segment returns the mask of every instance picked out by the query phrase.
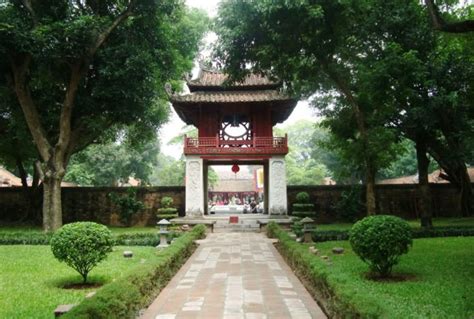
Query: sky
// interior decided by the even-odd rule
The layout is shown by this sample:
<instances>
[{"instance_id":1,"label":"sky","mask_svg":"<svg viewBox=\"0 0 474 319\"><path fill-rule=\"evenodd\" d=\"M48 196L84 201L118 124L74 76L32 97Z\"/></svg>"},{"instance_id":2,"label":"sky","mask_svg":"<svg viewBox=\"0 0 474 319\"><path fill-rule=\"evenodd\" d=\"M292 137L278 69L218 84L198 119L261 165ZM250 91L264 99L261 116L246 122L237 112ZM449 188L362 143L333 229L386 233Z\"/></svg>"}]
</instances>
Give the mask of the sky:
<instances>
[{"instance_id":1,"label":"sky","mask_svg":"<svg viewBox=\"0 0 474 319\"><path fill-rule=\"evenodd\" d=\"M178 135L185 124L178 116L175 112L173 108L171 108L172 111L169 122L162 126L160 130L161 150L162 153L172 156L177 159L182 155L182 145L168 145L168 142L174 137ZM309 105L308 101L299 101L291 115L283 125L290 124L302 119L315 119L317 118L313 109ZM218 0L186 0L186 4L191 7L194 7L202 9L206 11L210 17L215 17L217 13L217 8ZM215 34L211 34L206 37L205 41L208 43L216 40ZM192 74L197 74L198 69L196 67ZM281 127L281 124L277 125Z\"/></svg>"}]
</instances>

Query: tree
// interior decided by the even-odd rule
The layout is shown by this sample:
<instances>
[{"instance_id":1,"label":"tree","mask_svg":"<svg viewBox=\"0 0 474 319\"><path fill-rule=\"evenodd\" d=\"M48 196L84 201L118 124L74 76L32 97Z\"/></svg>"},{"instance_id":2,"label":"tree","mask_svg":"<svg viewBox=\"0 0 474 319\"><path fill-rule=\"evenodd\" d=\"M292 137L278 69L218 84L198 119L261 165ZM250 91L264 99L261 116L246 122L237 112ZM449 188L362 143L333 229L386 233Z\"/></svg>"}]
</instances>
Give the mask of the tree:
<instances>
[{"instance_id":1,"label":"tree","mask_svg":"<svg viewBox=\"0 0 474 319\"><path fill-rule=\"evenodd\" d=\"M44 188L43 201L43 226L45 231L52 231L60 227L62 223L60 186L72 154L99 140L103 133L131 125L144 136L150 136L161 123L168 108L164 100L164 82L178 80L182 73L192 67L192 60L206 23L201 13L186 11L181 2L172 0L157 2L149 0L128 0L86 1L52 0L40 1L22 0L10 0L0 7L0 52L3 58L0 62L0 69L8 80L1 83L3 90L14 93L25 119L41 161L41 174Z\"/></svg>"},{"instance_id":2,"label":"tree","mask_svg":"<svg viewBox=\"0 0 474 319\"><path fill-rule=\"evenodd\" d=\"M405 176L414 175L418 173L418 163L416 146L414 142L408 139L403 138L400 143L400 152L395 160L391 162L390 166L380 171L379 178L383 179L387 179L400 177ZM430 173L437 169L438 167L434 161L430 160L430 164L428 169L428 173Z\"/></svg>"},{"instance_id":3,"label":"tree","mask_svg":"<svg viewBox=\"0 0 474 319\"><path fill-rule=\"evenodd\" d=\"M132 144L124 142L120 144L112 142L102 145L90 145L84 150L74 155L71 159L65 180L76 183L82 186L115 186L120 183L124 184L132 177L138 180L144 185L149 184L149 178L152 173L157 162L157 156L159 152L159 147L156 141L142 145Z\"/></svg>"},{"instance_id":4,"label":"tree","mask_svg":"<svg viewBox=\"0 0 474 319\"><path fill-rule=\"evenodd\" d=\"M316 124L306 120L300 120L298 122L284 126L280 128L274 128L275 135L281 135L288 134L288 140L289 152L286 157L286 166L287 184L292 185L317 185L322 183L324 178L328 176L329 172L324 164L313 158L315 143L313 139L317 128Z\"/></svg>"},{"instance_id":5,"label":"tree","mask_svg":"<svg viewBox=\"0 0 474 319\"><path fill-rule=\"evenodd\" d=\"M387 154L380 156L384 140L394 144L403 136L414 140L419 151L418 162L420 175L427 176L428 152L446 172L449 179L460 189L463 211L469 212L470 185L465 164L468 140L472 140L472 96L472 44L468 37L451 39L435 33L427 22L423 6L418 1L329 1L298 2L278 1L259 3L241 0L228 0L221 4L217 27L220 38L216 54L237 78L248 72L249 64L254 70L282 79L288 88L301 95L310 95L317 91L315 102L330 120L331 131L338 133L341 148L353 147L365 174L368 214L374 213L375 205L373 187L376 173ZM428 189L427 179L420 177L420 188Z\"/></svg>"},{"instance_id":6,"label":"tree","mask_svg":"<svg viewBox=\"0 0 474 319\"><path fill-rule=\"evenodd\" d=\"M37 153L34 145L29 137L29 133L20 110L16 106L16 102L13 94L2 89L0 84L0 94L3 98L0 101L0 134L2 137L0 140L0 161L1 165L14 172L21 180L26 210L22 212L18 211L18 221L29 220L38 221L42 216L38 216L40 201L40 184L38 172L35 163L37 159ZM30 176L34 177L28 182Z\"/></svg>"},{"instance_id":7,"label":"tree","mask_svg":"<svg viewBox=\"0 0 474 319\"><path fill-rule=\"evenodd\" d=\"M459 33L474 32L474 20L468 19L460 21L452 22L446 22L442 16L437 5L435 4L434 0L425 0L425 4L433 24L434 29L445 32L452 33Z\"/></svg>"},{"instance_id":8,"label":"tree","mask_svg":"<svg viewBox=\"0 0 474 319\"><path fill-rule=\"evenodd\" d=\"M362 157L366 186L367 211L369 215L375 214L375 180L378 149L374 149L369 141L367 112L375 109L375 105L368 104L358 90L352 62L344 60L348 56L347 35L356 27L348 17L350 10L344 3L334 1L290 2L283 0L260 3L242 0L228 0L221 2L216 27L219 39L215 54L234 78L240 78L249 72L248 65L256 72L264 73L273 78L278 78L285 82L288 89L299 96L311 96L317 91L321 93L316 103L326 107L331 99L338 99L341 105L350 110L357 128L356 138L364 151L360 153Z\"/></svg>"},{"instance_id":9,"label":"tree","mask_svg":"<svg viewBox=\"0 0 474 319\"><path fill-rule=\"evenodd\" d=\"M150 182L152 185L165 186L184 186L185 180L185 161L182 159L177 160L170 156L160 153L157 157L157 163L154 169L153 173L150 178Z\"/></svg>"},{"instance_id":10,"label":"tree","mask_svg":"<svg viewBox=\"0 0 474 319\"><path fill-rule=\"evenodd\" d=\"M378 112L386 125L397 127L403 135L415 142L417 152L420 194L422 195L422 226L430 226L431 220L428 178L429 160L427 153L433 158L446 173L445 177L460 190L460 205L464 215L468 215L471 211L470 200L472 191L465 163L469 161L470 152L469 145L474 135L472 99L474 95L473 86L474 62L472 52L474 48L468 37L449 37L434 32L427 23L422 8L418 2L407 0L402 6L399 1L375 1L369 6L354 4L354 20L359 26L352 38L353 49L356 53L357 48L370 48L360 52L368 62L364 68L359 69L358 73L364 76L366 85L365 95L385 106ZM392 10L394 14L386 14Z\"/></svg>"}]
</instances>

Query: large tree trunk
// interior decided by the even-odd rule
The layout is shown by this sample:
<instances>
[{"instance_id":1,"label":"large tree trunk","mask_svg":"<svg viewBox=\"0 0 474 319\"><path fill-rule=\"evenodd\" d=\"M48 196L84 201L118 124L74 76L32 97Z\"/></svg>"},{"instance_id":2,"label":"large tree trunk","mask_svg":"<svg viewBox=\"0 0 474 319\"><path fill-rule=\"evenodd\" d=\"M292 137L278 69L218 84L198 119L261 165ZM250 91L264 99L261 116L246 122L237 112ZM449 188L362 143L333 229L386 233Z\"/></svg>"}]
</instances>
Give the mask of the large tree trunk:
<instances>
[{"instance_id":1,"label":"large tree trunk","mask_svg":"<svg viewBox=\"0 0 474 319\"><path fill-rule=\"evenodd\" d=\"M471 201L472 193L472 188L470 179L466 165L462 158L454 157L448 157L449 153L440 149L439 145L430 145L430 155L432 155L445 173L441 173L440 176L453 184L459 190L459 199L461 215L464 217L471 216L474 214Z\"/></svg>"},{"instance_id":2,"label":"large tree trunk","mask_svg":"<svg viewBox=\"0 0 474 319\"><path fill-rule=\"evenodd\" d=\"M50 170L45 172L45 176L43 182L43 230L46 232L52 232L56 230L62 226L62 215L61 192L61 186L62 178L55 172Z\"/></svg>"},{"instance_id":3,"label":"large tree trunk","mask_svg":"<svg viewBox=\"0 0 474 319\"><path fill-rule=\"evenodd\" d=\"M375 215L376 213L376 204L375 183L375 169L369 164L367 164L366 175L366 202L367 214L368 216Z\"/></svg>"},{"instance_id":4,"label":"large tree trunk","mask_svg":"<svg viewBox=\"0 0 474 319\"><path fill-rule=\"evenodd\" d=\"M472 191L470 179L467 169L464 163L461 164L463 165L459 165L450 173L447 174L455 175L458 182L457 184L459 192L461 211L463 217L468 217L473 215L472 202L471 204Z\"/></svg>"},{"instance_id":5,"label":"large tree trunk","mask_svg":"<svg viewBox=\"0 0 474 319\"><path fill-rule=\"evenodd\" d=\"M421 227L428 228L432 227L432 212L431 197L431 193L428 176L428 170L430 161L427 155L426 145L422 143L416 143L416 147L418 170L418 176L419 180L418 185L418 190L420 197L421 224Z\"/></svg>"},{"instance_id":6,"label":"large tree trunk","mask_svg":"<svg viewBox=\"0 0 474 319\"><path fill-rule=\"evenodd\" d=\"M356 98L351 91L350 86L345 79L331 69L330 65L325 62L322 62L321 66L325 72L334 82L338 90L346 99L351 108L355 118L358 130L360 134L360 138L364 146L364 150L366 177L365 175L366 185L366 201L367 215L376 215L376 210L375 181L376 169L373 164L370 146L369 145L369 139L367 129L367 125L365 119L365 115Z\"/></svg>"}]
</instances>

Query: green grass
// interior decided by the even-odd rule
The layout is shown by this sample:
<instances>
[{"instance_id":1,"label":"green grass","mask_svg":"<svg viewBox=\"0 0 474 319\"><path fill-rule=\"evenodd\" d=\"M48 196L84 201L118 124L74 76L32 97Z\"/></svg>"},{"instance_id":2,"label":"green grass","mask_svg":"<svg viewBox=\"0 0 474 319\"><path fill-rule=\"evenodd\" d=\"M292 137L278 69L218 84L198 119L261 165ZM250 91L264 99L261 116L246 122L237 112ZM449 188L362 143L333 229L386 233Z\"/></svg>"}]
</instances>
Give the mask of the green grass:
<instances>
[{"instance_id":1,"label":"green grass","mask_svg":"<svg viewBox=\"0 0 474 319\"><path fill-rule=\"evenodd\" d=\"M60 288L66 283L81 282L80 275L63 263L59 263L53 256L49 246L33 246L13 245L11 246L0 246L1 263L0 268L0 318L52 318L54 309L60 304L78 303L83 300L86 294L99 288L80 290L66 289ZM152 247L138 247L116 247L106 260L91 271L87 281L106 284L127 273L133 271L134 267L142 263L146 263L157 255L157 250ZM134 251L134 257L130 259L122 258L123 250L130 250Z\"/></svg>"},{"instance_id":2,"label":"green grass","mask_svg":"<svg viewBox=\"0 0 474 319\"><path fill-rule=\"evenodd\" d=\"M402 282L375 282L364 278L364 274L368 272L368 267L353 253L347 241L318 243L316 245L323 255L330 255L331 262L330 266L319 257L314 257L315 266L321 269L328 283L339 297L347 301L364 314L378 314L374 317L387 318L474 318L474 237L456 237L449 238L417 239L409 253L403 256L399 264L394 269L394 274L406 274L414 276L414 280ZM329 249L336 246L344 247L346 251L343 255L333 255Z\"/></svg>"}]
</instances>

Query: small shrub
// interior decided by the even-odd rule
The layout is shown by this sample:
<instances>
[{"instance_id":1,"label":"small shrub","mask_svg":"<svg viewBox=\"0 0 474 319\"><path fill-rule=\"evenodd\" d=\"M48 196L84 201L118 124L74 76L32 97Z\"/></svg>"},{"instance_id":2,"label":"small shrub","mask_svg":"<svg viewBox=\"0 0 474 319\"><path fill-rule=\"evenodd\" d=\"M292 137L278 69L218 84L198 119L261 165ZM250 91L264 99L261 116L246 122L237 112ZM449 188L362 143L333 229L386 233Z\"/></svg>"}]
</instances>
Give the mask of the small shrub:
<instances>
[{"instance_id":1,"label":"small shrub","mask_svg":"<svg viewBox=\"0 0 474 319\"><path fill-rule=\"evenodd\" d=\"M171 219L177 217L177 209L173 207L172 206L174 202L173 198L171 197L166 196L161 199L161 205L162 207L158 209L158 218L165 219Z\"/></svg>"},{"instance_id":2,"label":"small shrub","mask_svg":"<svg viewBox=\"0 0 474 319\"><path fill-rule=\"evenodd\" d=\"M84 284L86 283L88 274L96 265L106 258L108 253L112 251L113 242L112 238L112 234L106 226L91 222L77 222L75 223L67 224L60 228L53 236L51 240L51 249L55 258L76 270L82 276Z\"/></svg>"},{"instance_id":3,"label":"small shrub","mask_svg":"<svg viewBox=\"0 0 474 319\"><path fill-rule=\"evenodd\" d=\"M308 203L310 199L310 197L308 193L306 192L298 192L296 196L296 202L299 203Z\"/></svg>"},{"instance_id":4,"label":"small shrub","mask_svg":"<svg viewBox=\"0 0 474 319\"><path fill-rule=\"evenodd\" d=\"M304 227L300 220L302 219L298 217L294 217L296 218L293 218L293 222L291 226L291 229L292 231L298 238L303 236L303 227Z\"/></svg>"},{"instance_id":5,"label":"small shrub","mask_svg":"<svg viewBox=\"0 0 474 319\"><path fill-rule=\"evenodd\" d=\"M156 297L196 248L195 240L205 237L206 226L202 225L197 225L189 232L182 236L168 248L162 251L153 258L136 267L130 272L103 287L93 296L84 300L61 318L68 319L66 318L80 319L82 318L107 319L137 318L139 310L147 307L152 299Z\"/></svg>"},{"instance_id":6,"label":"small shrub","mask_svg":"<svg viewBox=\"0 0 474 319\"><path fill-rule=\"evenodd\" d=\"M131 220L134 214L135 214L140 210L144 208L144 204L139 200L137 200L136 195L136 189L128 188L125 195L120 196L115 193L110 193L109 196L113 203L119 207L119 215L121 223L127 226L131 226Z\"/></svg>"},{"instance_id":7,"label":"small shrub","mask_svg":"<svg viewBox=\"0 0 474 319\"><path fill-rule=\"evenodd\" d=\"M369 265L372 271L378 273L382 278L390 275L393 266L397 264L401 255L407 253L412 243L412 231L408 223L399 217L386 215L380 215L376 216L369 216L354 224L349 233L349 240L353 250L361 259Z\"/></svg>"},{"instance_id":8,"label":"small shrub","mask_svg":"<svg viewBox=\"0 0 474 319\"><path fill-rule=\"evenodd\" d=\"M317 214L316 213L314 208L314 204L310 203L309 202L310 198L308 193L306 192L299 192L296 196L296 202L292 204L292 215L298 217L305 218L303 217L308 217L315 218Z\"/></svg>"}]
</instances>

